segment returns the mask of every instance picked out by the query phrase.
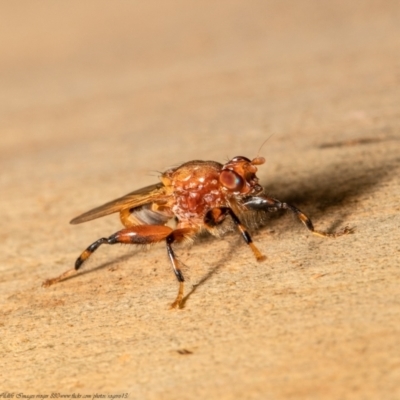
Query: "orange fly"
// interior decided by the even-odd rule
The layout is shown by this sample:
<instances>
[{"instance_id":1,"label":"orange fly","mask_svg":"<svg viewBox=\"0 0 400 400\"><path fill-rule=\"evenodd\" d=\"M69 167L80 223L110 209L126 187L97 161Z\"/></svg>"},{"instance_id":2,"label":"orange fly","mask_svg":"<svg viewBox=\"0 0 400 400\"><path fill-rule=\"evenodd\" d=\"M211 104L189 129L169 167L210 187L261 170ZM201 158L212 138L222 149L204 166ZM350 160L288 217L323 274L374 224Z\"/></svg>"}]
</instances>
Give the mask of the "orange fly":
<instances>
[{"instance_id":1,"label":"orange fly","mask_svg":"<svg viewBox=\"0 0 400 400\"><path fill-rule=\"evenodd\" d=\"M44 282L43 286L49 286L75 274L83 264L100 245L121 243L128 244L151 244L164 241L174 273L179 283L179 291L171 307L181 307L184 294L184 279L181 263L174 253L173 244L187 239L193 239L196 234L205 230L215 235L222 229L226 220L230 219L252 251L257 260L261 261L265 258L255 245L244 223L248 212L264 213L273 212L284 209L289 210L314 234L325 237L336 237L354 232L348 226L338 233L329 233L315 230L311 220L296 207L265 195L256 175L257 167L265 163L264 157L257 157L252 160L242 156L236 156L224 164L212 161L190 161L162 173L160 182L135 191L87 212L73 219L70 224L77 224L118 212L125 228L106 238L100 238L89 246L77 259L74 268L57 277ZM176 221L176 227L172 228L167 224L171 220Z\"/></svg>"}]
</instances>

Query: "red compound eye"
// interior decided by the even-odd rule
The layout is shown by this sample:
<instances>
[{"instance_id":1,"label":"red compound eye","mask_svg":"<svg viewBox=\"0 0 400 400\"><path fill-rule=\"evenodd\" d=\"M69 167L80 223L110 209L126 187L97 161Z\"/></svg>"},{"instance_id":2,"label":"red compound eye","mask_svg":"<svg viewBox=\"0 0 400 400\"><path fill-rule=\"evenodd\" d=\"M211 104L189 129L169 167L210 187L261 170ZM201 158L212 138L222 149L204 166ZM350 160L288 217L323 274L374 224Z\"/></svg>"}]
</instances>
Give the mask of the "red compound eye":
<instances>
[{"instance_id":1,"label":"red compound eye","mask_svg":"<svg viewBox=\"0 0 400 400\"><path fill-rule=\"evenodd\" d=\"M244 184L244 182L243 178L233 171L229 170L223 170L220 174L220 175L219 179L221 184L228 189L234 191L239 191L243 188Z\"/></svg>"}]
</instances>

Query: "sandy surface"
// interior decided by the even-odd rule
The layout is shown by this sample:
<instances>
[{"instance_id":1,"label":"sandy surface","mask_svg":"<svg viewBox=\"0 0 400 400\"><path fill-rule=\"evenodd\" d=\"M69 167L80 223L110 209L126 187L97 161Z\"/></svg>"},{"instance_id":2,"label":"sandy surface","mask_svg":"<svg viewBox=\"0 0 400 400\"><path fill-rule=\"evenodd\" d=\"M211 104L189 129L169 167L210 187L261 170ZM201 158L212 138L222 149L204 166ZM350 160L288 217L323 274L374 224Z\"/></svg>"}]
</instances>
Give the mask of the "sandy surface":
<instances>
[{"instance_id":1,"label":"sandy surface","mask_svg":"<svg viewBox=\"0 0 400 400\"><path fill-rule=\"evenodd\" d=\"M2 2L0 9L0 146L1 282L0 392L22 396L43 395L124 395L136 399L400 399L400 202L400 6L398 1L195 1L166 1ZM145 251L127 246L104 246L91 258L82 274L46 289L40 283L71 268L77 256L88 244L121 228L115 215L77 226L68 225L69 220L88 209L158 180L159 171L191 159L225 160L238 154L253 158L266 138L270 138L260 152L268 160L258 173L268 193L303 209L320 229L334 230L347 225L358 227L356 234L334 240L313 237L288 214L274 215L263 229L253 232L254 241L269 258L259 265L236 233L229 234L222 239L203 238L193 247L176 249L188 268L188 290L195 284L183 310L168 310L178 288L162 244Z\"/></svg>"}]
</instances>

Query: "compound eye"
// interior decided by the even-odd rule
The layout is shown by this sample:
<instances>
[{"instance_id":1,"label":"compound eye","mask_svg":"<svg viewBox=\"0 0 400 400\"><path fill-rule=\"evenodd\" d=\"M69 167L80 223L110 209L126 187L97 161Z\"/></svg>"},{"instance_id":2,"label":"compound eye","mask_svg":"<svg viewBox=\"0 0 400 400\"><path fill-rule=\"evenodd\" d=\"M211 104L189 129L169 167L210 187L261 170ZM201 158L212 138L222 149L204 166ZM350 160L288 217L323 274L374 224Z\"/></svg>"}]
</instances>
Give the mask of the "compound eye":
<instances>
[{"instance_id":1,"label":"compound eye","mask_svg":"<svg viewBox=\"0 0 400 400\"><path fill-rule=\"evenodd\" d=\"M239 191L243 188L244 184L244 182L243 178L233 171L229 170L225 170L220 173L220 175L219 179L221 184L228 189L234 191Z\"/></svg>"}]
</instances>

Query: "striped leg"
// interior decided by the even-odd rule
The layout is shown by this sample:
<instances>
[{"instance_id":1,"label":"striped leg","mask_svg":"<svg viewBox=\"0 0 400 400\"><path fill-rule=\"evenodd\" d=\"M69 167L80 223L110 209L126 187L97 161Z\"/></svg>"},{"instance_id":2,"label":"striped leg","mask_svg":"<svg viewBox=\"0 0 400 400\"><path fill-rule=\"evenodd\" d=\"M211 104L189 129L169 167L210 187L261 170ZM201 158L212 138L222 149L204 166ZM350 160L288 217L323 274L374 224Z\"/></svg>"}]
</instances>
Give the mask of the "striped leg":
<instances>
[{"instance_id":1,"label":"striped leg","mask_svg":"<svg viewBox=\"0 0 400 400\"><path fill-rule=\"evenodd\" d=\"M241 223L239 219L233 211L232 209L228 208L228 213L231 217L241 234L243 238L246 243L251 249L256 258L258 262L265 260L266 257L260 252L253 242L251 237L245 226Z\"/></svg>"},{"instance_id":2,"label":"striped leg","mask_svg":"<svg viewBox=\"0 0 400 400\"><path fill-rule=\"evenodd\" d=\"M141 226L136 226L121 230L107 238L103 238L99 239L89 246L78 258L75 263L75 268L69 270L55 278L49 279L44 282L43 286L47 287L51 285L64 280L76 274L82 265L91 255L95 251L103 244L110 244L110 245L118 243L129 244L150 244L159 242L167 238L168 236L173 230L169 227L158 225L145 225Z\"/></svg>"},{"instance_id":3,"label":"striped leg","mask_svg":"<svg viewBox=\"0 0 400 400\"><path fill-rule=\"evenodd\" d=\"M300 210L294 206L280 201L276 199L265 196L253 196L255 197L250 197L244 200L243 204L250 209L256 211L270 212L274 212L282 209L289 210L294 213L297 218L302 222L309 231L318 236L334 238L344 235L354 233L354 228L345 227L342 231L331 233L320 231L315 229L311 220Z\"/></svg>"},{"instance_id":4,"label":"striped leg","mask_svg":"<svg viewBox=\"0 0 400 400\"><path fill-rule=\"evenodd\" d=\"M175 242L179 242L191 236L195 233L194 230L187 228L181 228L175 230L168 235L166 239L166 243L168 255L170 259L175 275L179 283L179 288L177 296L175 300L171 305L171 308L181 308L184 292L184 277L181 269L182 264L177 258L173 249L172 248L172 244Z\"/></svg>"},{"instance_id":5,"label":"striped leg","mask_svg":"<svg viewBox=\"0 0 400 400\"><path fill-rule=\"evenodd\" d=\"M227 207L221 207L219 208L215 208L208 212L205 217L204 222L211 232L213 228L223 222L227 215L230 215L232 219L242 236L247 245L250 247L258 262L265 260L265 257L258 249L254 244L250 235L245 226L241 223L239 219L232 209Z\"/></svg>"},{"instance_id":6,"label":"striped leg","mask_svg":"<svg viewBox=\"0 0 400 400\"><path fill-rule=\"evenodd\" d=\"M181 306L184 292L184 279L181 268L181 263L177 258L172 248L173 242L179 242L191 236L195 233L192 229L184 228L174 230L170 227L158 225L144 225L142 226L135 226L119 231L107 238L100 238L88 247L78 258L75 263L75 268L69 270L55 278L46 280L42 285L47 287L56 283L64 280L76 274L84 262L103 244L108 244L110 245L118 243L129 244L139 244L139 245L156 243L166 239L167 250L173 269L174 273L179 283L179 288L177 297L171 306L173 308Z\"/></svg>"}]
</instances>

